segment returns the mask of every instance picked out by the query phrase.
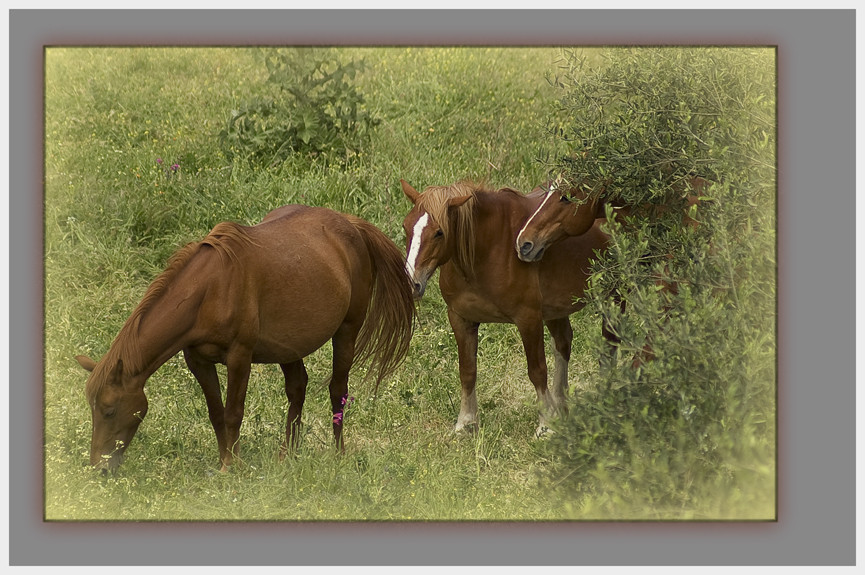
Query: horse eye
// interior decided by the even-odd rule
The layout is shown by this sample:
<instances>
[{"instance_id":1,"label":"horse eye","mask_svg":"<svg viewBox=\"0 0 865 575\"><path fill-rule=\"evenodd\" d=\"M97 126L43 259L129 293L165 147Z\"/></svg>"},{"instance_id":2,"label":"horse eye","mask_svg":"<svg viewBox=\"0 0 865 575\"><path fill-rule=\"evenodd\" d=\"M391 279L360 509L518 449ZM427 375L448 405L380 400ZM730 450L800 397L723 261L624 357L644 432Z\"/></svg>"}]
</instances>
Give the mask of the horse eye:
<instances>
[{"instance_id":1,"label":"horse eye","mask_svg":"<svg viewBox=\"0 0 865 575\"><path fill-rule=\"evenodd\" d=\"M440 229L435 232L434 237L442 237L443 235L443 231Z\"/></svg>"},{"instance_id":2,"label":"horse eye","mask_svg":"<svg viewBox=\"0 0 865 575\"><path fill-rule=\"evenodd\" d=\"M116 409L115 407L111 407L106 409L103 413L103 417L105 418L109 418L113 417L116 413Z\"/></svg>"}]
</instances>

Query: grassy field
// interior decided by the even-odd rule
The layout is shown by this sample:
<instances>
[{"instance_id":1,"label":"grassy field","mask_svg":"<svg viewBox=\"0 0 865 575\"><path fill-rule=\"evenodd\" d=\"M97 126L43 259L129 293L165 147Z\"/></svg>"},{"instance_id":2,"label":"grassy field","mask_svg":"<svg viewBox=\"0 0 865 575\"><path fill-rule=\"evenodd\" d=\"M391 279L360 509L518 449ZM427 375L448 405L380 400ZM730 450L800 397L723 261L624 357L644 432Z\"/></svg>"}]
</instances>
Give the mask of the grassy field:
<instances>
[{"instance_id":1,"label":"grassy field","mask_svg":"<svg viewBox=\"0 0 865 575\"><path fill-rule=\"evenodd\" d=\"M578 508L551 497L540 472L547 461L545 442L532 439L537 414L519 339L514 326L490 325L481 327L478 388L482 426L477 436L454 436L451 431L458 409L457 353L435 282L418 308L420 320L408 359L394 376L382 384L377 399L362 373L354 373L349 392L357 399L346 415L347 455L339 458L332 450L326 383L329 372L329 345L307 358L310 386L305 407L303 446L295 459L279 464L276 454L284 432L286 403L277 366L254 366L241 436L243 464L224 474L218 472L217 450L201 393L178 355L148 381L149 412L116 476L102 477L87 468L91 417L83 395L85 374L72 357L79 353L100 357L173 251L225 219L252 224L277 205L296 203L324 206L368 218L403 248L401 221L409 207L398 186L401 177L420 188L470 177L527 190L544 178L545 122L556 95L543 76L556 68L557 49L376 48L346 49L339 56L367 63L355 81L366 97L365 110L381 120L368 144L347 165L298 158L265 168L225 160L216 138L234 111L272 92L256 49L120 48L59 48L46 51L45 313L45 517L49 520L542 520L572 517ZM598 329L592 319L577 313L572 382L590 377L597 365L587 350L588 330Z\"/></svg>"},{"instance_id":2,"label":"grassy field","mask_svg":"<svg viewBox=\"0 0 865 575\"><path fill-rule=\"evenodd\" d=\"M431 281L419 308L419 319L406 363L374 393L363 372L354 372L348 388L355 400L345 417L346 454L338 457L333 448L327 382L331 370L329 345L305 359L310 378L304 412L303 442L295 458L278 462L287 408L281 371L274 365L253 365L241 438L242 463L220 474L216 445L201 391L179 355L157 370L146 386L150 409L116 475L101 476L88 467L91 415L84 397L86 374L73 358L78 354L101 357L150 284L177 248L205 236L216 223L227 220L253 225L276 206L298 203L327 207L366 218L404 248L402 220L410 207L398 184L403 178L419 189L470 178L527 191L546 178L546 161L560 144L546 129L561 112L560 94L545 78L561 65L559 48L467 48L350 48L306 54L308 59L331 57L365 63L351 82L366 98L355 112L379 121L363 145L344 151L292 155L281 161L246 162L241 150L221 148L219 136L234 116L286 95L269 77L263 50L248 48L53 48L46 50L45 133L45 518L50 521L216 521L441 520L524 521L599 519L763 519L774 516L774 462L759 460L753 485L739 482L736 492L719 497L711 484L685 493L687 505L666 509L642 503L639 476L619 485L629 501L606 495L603 486L590 486L578 496L558 490L549 472L558 458L550 442L533 438L538 414L520 340L514 325L483 325L480 330L478 386L481 425L477 435L452 434L459 407L457 352L436 281ZM595 346L600 327L594 314L586 310L572 316L575 334L570 371L571 387L600 381ZM775 453L771 443L759 444L757 453ZM586 53L589 67L598 64L595 53Z\"/></svg>"}]
</instances>

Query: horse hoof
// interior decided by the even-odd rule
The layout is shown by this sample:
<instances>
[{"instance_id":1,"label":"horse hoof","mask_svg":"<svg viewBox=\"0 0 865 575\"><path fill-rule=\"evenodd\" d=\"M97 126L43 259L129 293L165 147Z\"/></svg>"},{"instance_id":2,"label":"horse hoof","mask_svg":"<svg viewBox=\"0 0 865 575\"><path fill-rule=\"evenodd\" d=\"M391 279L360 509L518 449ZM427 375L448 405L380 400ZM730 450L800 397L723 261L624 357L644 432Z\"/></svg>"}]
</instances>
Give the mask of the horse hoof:
<instances>
[{"instance_id":1,"label":"horse hoof","mask_svg":"<svg viewBox=\"0 0 865 575\"><path fill-rule=\"evenodd\" d=\"M555 433L554 431L545 425L542 424L537 427L535 434L536 438L541 439L548 439L551 435Z\"/></svg>"},{"instance_id":2,"label":"horse hoof","mask_svg":"<svg viewBox=\"0 0 865 575\"><path fill-rule=\"evenodd\" d=\"M476 421L471 423L457 423L453 430L454 435L461 434L467 434L474 435L478 433L479 429L479 425Z\"/></svg>"}]
</instances>

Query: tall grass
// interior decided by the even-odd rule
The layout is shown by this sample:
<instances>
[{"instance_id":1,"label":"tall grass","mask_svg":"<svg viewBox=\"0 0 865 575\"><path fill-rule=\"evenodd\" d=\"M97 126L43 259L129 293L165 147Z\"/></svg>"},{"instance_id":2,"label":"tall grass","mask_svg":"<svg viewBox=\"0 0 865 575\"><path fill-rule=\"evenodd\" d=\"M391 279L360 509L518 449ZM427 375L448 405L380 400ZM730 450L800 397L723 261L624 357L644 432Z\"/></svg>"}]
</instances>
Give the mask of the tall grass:
<instances>
[{"instance_id":1,"label":"tall grass","mask_svg":"<svg viewBox=\"0 0 865 575\"><path fill-rule=\"evenodd\" d=\"M452 436L459 398L456 351L437 286L432 286L420 305L420 320L408 360L375 396L359 372L350 379L350 392L356 399L346 416L347 455L338 458L332 450L326 383L331 353L327 345L306 360L311 380L304 412L303 444L296 458L280 463L276 453L284 433L286 402L277 366L254 366L241 436L242 463L226 474L218 473L216 445L200 391L179 356L169 361L146 384L150 410L116 476L100 477L84 466L89 450L90 414L83 395L85 374L72 358L81 352L99 358L175 248L203 236L220 220L254 223L272 208L288 203L318 205L353 213L373 222L402 247L401 221L409 206L397 184L401 177L419 186L487 176L491 184L528 189L543 179L540 137L554 91L543 78L559 54L555 49L451 48L353 48L338 51L341 58L366 60L365 70L355 79L369 111L381 120L368 147L346 164L328 164L300 156L264 169L229 161L220 153L216 137L234 111L267 93L266 75L258 49L135 48L50 48L46 53L45 314L45 517L50 520L531 520L560 518L559 505L547 498L538 474L545 445L532 440L536 410L519 339L513 326L484 326L481 331L478 390L483 425L476 436ZM574 377L593 368L593 360L578 353L588 345L578 326Z\"/></svg>"}]
</instances>

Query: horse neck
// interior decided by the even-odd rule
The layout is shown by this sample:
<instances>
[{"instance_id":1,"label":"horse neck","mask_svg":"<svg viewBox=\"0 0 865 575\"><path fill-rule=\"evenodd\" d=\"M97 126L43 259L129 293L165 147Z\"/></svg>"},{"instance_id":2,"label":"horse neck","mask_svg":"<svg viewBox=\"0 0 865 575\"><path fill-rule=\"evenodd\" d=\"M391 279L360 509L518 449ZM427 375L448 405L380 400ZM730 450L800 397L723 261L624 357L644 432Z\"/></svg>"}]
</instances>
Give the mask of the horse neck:
<instances>
[{"instance_id":1,"label":"horse neck","mask_svg":"<svg viewBox=\"0 0 865 575\"><path fill-rule=\"evenodd\" d=\"M521 196L507 192L478 192L475 197L473 237L468 240L474 242L474 258L477 263L495 261L500 254L511 255L512 247L522 222L531 215L529 209L529 201L525 196Z\"/></svg>"},{"instance_id":2,"label":"horse neck","mask_svg":"<svg viewBox=\"0 0 865 575\"><path fill-rule=\"evenodd\" d=\"M566 236L577 236L587 232L592 226L597 218L606 218L605 205L604 200L588 200L577 208L576 213L572 212L562 220L562 227ZM569 204L568 210L574 210Z\"/></svg>"},{"instance_id":3,"label":"horse neck","mask_svg":"<svg viewBox=\"0 0 865 575\"><path fill-rule=\"evenodd\" d=\"M180 294L169 285L163 292L152 298L142 301L126 323L112 346L115 355L124 361L124 369L128 370L128 375L141 381L141 385L161 366L187 345L186 336L194 324L201 298L196 294ZM199 288L198 292L203 296L203 291Z\"/></svg>"},{"instance_id":4,"label":"horse neck","mask_svg":"<svg viewBox=\"0 0 865 575\"><path fill-rule=\"evenodd\" d=\"M151 316L142 325L139 335L144 343L146 361L145 376L148 377L155 371L185 347L187 343L185 337L192 325L188 314L183 313L183 309L177 309L173 306L166 306L169 312Z\"/></svg>"}]
</instances>

